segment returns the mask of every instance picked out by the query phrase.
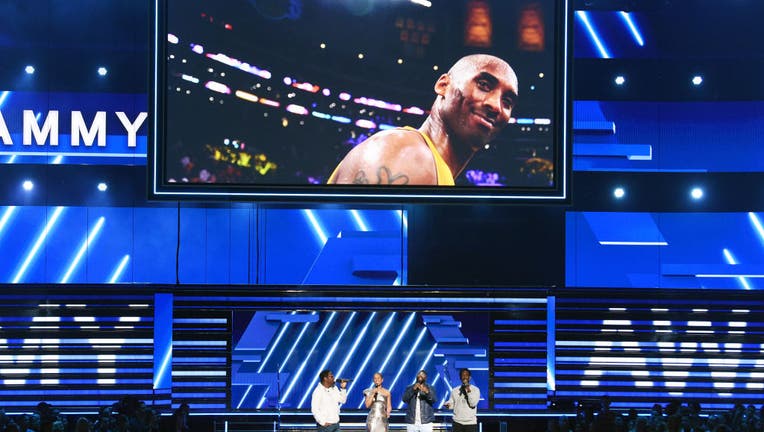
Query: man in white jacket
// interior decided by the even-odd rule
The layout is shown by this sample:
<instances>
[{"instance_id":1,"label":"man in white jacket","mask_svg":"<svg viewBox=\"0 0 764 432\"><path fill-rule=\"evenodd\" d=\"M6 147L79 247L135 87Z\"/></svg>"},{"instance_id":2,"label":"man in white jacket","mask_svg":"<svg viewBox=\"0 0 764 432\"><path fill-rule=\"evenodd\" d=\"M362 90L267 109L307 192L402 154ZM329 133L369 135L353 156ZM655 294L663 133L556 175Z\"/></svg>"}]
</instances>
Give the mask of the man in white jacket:
<instances>
[{"instance_id":1,"label":"man in white jacket","mask_svg":"<svg viewBox=\"0 0 764 432\"><path fill-rule=\"evenodd\" d=\"M339 431L339 422L340 406L346 402L347 396L347 381L341 381L339 390L335 385L335 379L331 370L324 370L319 373L320 382L312 394L311 405L311 410L317 425L318 432L332 432Z\"/></svg>"}]
</instances>

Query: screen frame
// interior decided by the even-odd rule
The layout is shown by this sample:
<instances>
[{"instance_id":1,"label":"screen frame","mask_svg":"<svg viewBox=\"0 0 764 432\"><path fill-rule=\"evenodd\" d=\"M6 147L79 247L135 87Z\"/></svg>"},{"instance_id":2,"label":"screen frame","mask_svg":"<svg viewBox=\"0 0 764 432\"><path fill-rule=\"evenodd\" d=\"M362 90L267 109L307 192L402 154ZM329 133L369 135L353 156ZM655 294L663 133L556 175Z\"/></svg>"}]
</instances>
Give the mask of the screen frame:
<instances>
[{"instance_id":1,"label":"screen frame","mask_svg":"<svg viewBox=\"0 0 764 432\"><path fill-rule=\"evenodd\" d=\"M573 9L572 0L555 1L554 25L554 65L555 75L553 111L554 117L552 139L555 144L554 185L550 187L410 186L306 185L174 183L166 181L165 150L167 127L166 98L167 54L167 12L169 0L153 0L150 12L150 29L149 124L147 152L147 197L152 200L298 202L376 203L484 203L571 204L572 154L572 117Z\"/></svg>"}]
</instances>

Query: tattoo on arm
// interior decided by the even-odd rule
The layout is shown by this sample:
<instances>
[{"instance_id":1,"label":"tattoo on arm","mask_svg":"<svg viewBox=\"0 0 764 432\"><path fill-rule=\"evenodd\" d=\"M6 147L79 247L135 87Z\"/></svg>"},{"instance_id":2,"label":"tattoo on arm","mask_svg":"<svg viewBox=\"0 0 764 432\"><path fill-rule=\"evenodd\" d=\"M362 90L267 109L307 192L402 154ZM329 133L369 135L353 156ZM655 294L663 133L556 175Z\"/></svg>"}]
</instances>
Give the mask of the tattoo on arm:
<instances>
[{"instance_id":1,"label":"tattoo on arm","mask_svg":"<svg viewBox=\"0 0 764 432\"><path fill-rule=\"evenodd\" d=\"M375 184L386 185L404 185L409 183L409 177L404 174L397 174L393 175L388 167L382 166L377 169L377 180ZM366 175L365 171L359 170L353 180L353 184L370 184L370 182Z\"/></svg>"}]
</instances>

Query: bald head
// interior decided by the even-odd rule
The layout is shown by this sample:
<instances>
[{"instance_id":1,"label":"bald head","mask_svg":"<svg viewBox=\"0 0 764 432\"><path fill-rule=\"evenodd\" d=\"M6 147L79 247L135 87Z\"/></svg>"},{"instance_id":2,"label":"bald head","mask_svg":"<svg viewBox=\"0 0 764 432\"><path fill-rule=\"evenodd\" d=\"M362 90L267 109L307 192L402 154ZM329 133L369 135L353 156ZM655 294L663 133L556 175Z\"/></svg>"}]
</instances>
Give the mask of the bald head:
<instances>
[{"instance_id":1,"label":"bald head","mask_svg":"<svg viewBox=\"0 0 764 432\"><path fill-rule=\"evenodd\" d=\"M460 83L472 76L480 70L490 69L502 73L503 77L517 89L518 85L518 80L514 71L507 62L495 56L486 54L473 54L461 58L451 67L447 73L452 80L456 80Z\"/></svg>"}]
</instances>

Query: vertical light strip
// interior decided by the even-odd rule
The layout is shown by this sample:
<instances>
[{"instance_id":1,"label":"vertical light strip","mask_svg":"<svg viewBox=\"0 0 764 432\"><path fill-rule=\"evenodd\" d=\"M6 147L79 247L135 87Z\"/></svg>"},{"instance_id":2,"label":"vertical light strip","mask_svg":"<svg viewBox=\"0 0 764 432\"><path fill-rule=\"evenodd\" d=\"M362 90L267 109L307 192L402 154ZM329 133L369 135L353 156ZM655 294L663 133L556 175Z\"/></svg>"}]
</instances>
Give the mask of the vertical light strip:
<instances>
[{"instance_id":1,"label":"vertical light strip","mask_svg":"<svg viewBox=\"0 0 764 432\"><path fill-rule=\"evenodd\" d=\"M359 230L364 232L369 231L369 229L366 224L364 220L361 216L358 210L350 210L350 212L355 222L359 229Z\"/></svg>"},{"instance_id":2,"label":"vertical light strip","mask_svg":"<svg viewBox=\"0 0 764 432\"><path fill-rule=\"evenodd\" d=\"M748 215L751 222L754 226L755 229L759 235L761 240L764 241L764 227L758 217L754 212L749 212Z\"/></svg>"},{"instance_id":3,"label":"vertical light strip","mask_svg":"<svg viewBox=\"0 0 764 432\"><path fill-rule=\"evenodd\" d=\"M726 248L724 248L723 253L728 264L733 265L737 265L738 263L735 259L731 252ZM751 289L750 284L749 286L748 282L745 277L739 276L738 275L738 279L742 285L744 289L749 290Z\"/></svg>"},{"instance_id":4,"label":"vertical light strip","mask_svg":"<svg viewBox=\"0 0 764 432\"><path fill-rule=\"evenodd\" d=\"M67 271L61 279L60 283L67 283L72 274L77 267L82 258L100 231L104 223L105 219L104 217L100 217L83 242Z\"/></svg>"},{"instance_id":5,"label":"vertical light strip","mask_svg":"<svg viewBox=\"0 0 764 432\"><path fill-rule=\"evenodd\" d=\"M555 348L556 330L555 326L556 314L556 296L548 296L547 299L547 377L547 391L556 392L556 355Z\"/></svg>"},{"instance_id":6,"label":"vertical light strip","mask_svg":"<svg viewBox=\"0 0 764 432\"><path fill-rule=\"evenodd\" d=\"M388 390L392 390L395 385L400 377L404 369L411 359L411 358L416 351L420 343L427 331L427 327L423 327L420 332L414 344L411 348L408 354L402 363L400 367L391 384L389 385Z\"/></svg>"},{"instance_id":7,"label":"vertical light strip","mask_svg":"<svg viewBox=\"0 0 764 432\"><path fill-rule=\"evenodd\" d=\"M360 367L357 370L356 374L353 379L353 383L351 385L348 389L349 394L353 388L358 381L361 374L367 365L370 359L375 352L379 344L386 334L397 312L391 313L384 326L382 330L376 339L364 360Z\"/></svg>"},{"instance_id":8,"label":"vertical light strip","mask_svg":"<svg viewBox=\"0 0 764 432\"><path fill-rule=\"evenodd\" d=\"M341 365L337 372L337 376L343 377L344 370L347 365L349 361L353 356L361 340L362 340L366 333L377 312L375 311L370 314L368 319L362 330L356 338L350 350L345 354L345 359Z\"/></svg>"},{"instance_id":9,"label":"vertical light strip","mask_svg":"<svg viewBox=\"0 0 764 432\"><path fill-rule=\"evenodd\" d=\"M3 215L0 219L0 234L3 232L6 225L8 221L16 209L16 206L8 206L3 214Z\"/></svg>"},{"instance_id":10,"label":"vertical light strip","mask_svg":"<svg viewBox=\"0 0 764 432\"><path fill-rule=\"evenodd\" d=\"M55 208L53 214L46 224L43 230L38 237L33 246L17 272L12 282L13 283L19 283L42 245L50 231L56 223L64 208L65 207L60 206Z\"/></svg>"},{"instance_id":11,"label":"vertical light strip","mask_svg":"<svg viewBox=\"0 0 764 432\"><path fill-rule=\"evenodd\" d=\"M112 284L117 282L122 274L130 258L130 254L126 254L122 259L117 267L113 273L108 283Z\"/></svg>"},{"instance_id":12,"label":"vertical light strip","mask_svg":"<svg viewBox=\"0 0 764 432\"><path fill-rule=\"evenodd\" d=\"M413 322L414 317L416 316L416 312L412 312L409 316L404 325L404 328L400 332L393 345L390 349L386 358L381 366L378 370L378 372L383 373L387 365L400 344L403 338L407 333L410 327ZM363 406L364 400L363 397L358 407L359 409Z\"/></svg>"},{"instance_id":13,"label":"vertical light strip","mask_svg":"<svg viewBox=\"0 0 764 432\"><path fill-rule=\"evenodd\" d=\"M644 46L644 41L641 33L632 19L631 14L624 11L620 11L620 15L623 20L626 24L630 31L635 41L640 47Z\"/></svg>"},{"instance_id":14,"label":"vertical light strip","mask_svg":"<svg viewBox=\"0 0 764 432\"><path fill-rule=\"evenodd\" d=\"M328 237L311 209L304 209L303 211L307 218L315 234L318 238L321 246L325 245L328 239Z\"/></svg>"},{"instance_id":15,"label":"vertical light strip","mask_svg":"<svg viewBox=\"0 0 764 432\"><path fill-rule=\"evenodd\" d=\"M354 310L348 318L339 335L336 337L334 342L328 353L325 356L323 361L314 376L318 376L320 372L325 369L328 363L332 357L337 348L339 343L357 314ZM301 409L307 398L312 392L313 388L310 386L308 386L304 394L297 407L299 409ZM338 373L337 377L342 377Z\"/></svg>"},{"instance_id":16,"label":"vertical light strip","mask_svg":"<svg viewBox=\"0 0 764 432\"><path fill-rule=\"evenodd\" d=\"M601 58L609 59L611 57L604 45L601 41L596 31L590 21L588 14L584 11L576 11L576 15L582 22L586 28L592 41L595 45L600 54Z\"/></svg>"},{"instance_id":17,"label":"vertical light strip","mask_svg":"<svg viewBox=\"0 0 764 432\"><path fill-rule=\"evenodd\" d=\"M281 399L280 403L284 403L286 400L305 369L312 353L313 353L320 342L323 336L338 312L332 312L325 323L318 336L315 340L309 351L305 354L305 359L296 372L291 378L290 384ZM311 377L309 387L311 387L315 380Z\"/></svg>"},{"instance_id":18,"label":"vertical light strip","mask_svg":"<svg viewBox=\"0 0 764 432\"><path fill-rule=\"evenodd\" d=\"M408 227L407 215L405 211L403 210L396 210L395 212L400 220L403 227L404 232L406 232Z\"/></svg>"}]
</instances>

